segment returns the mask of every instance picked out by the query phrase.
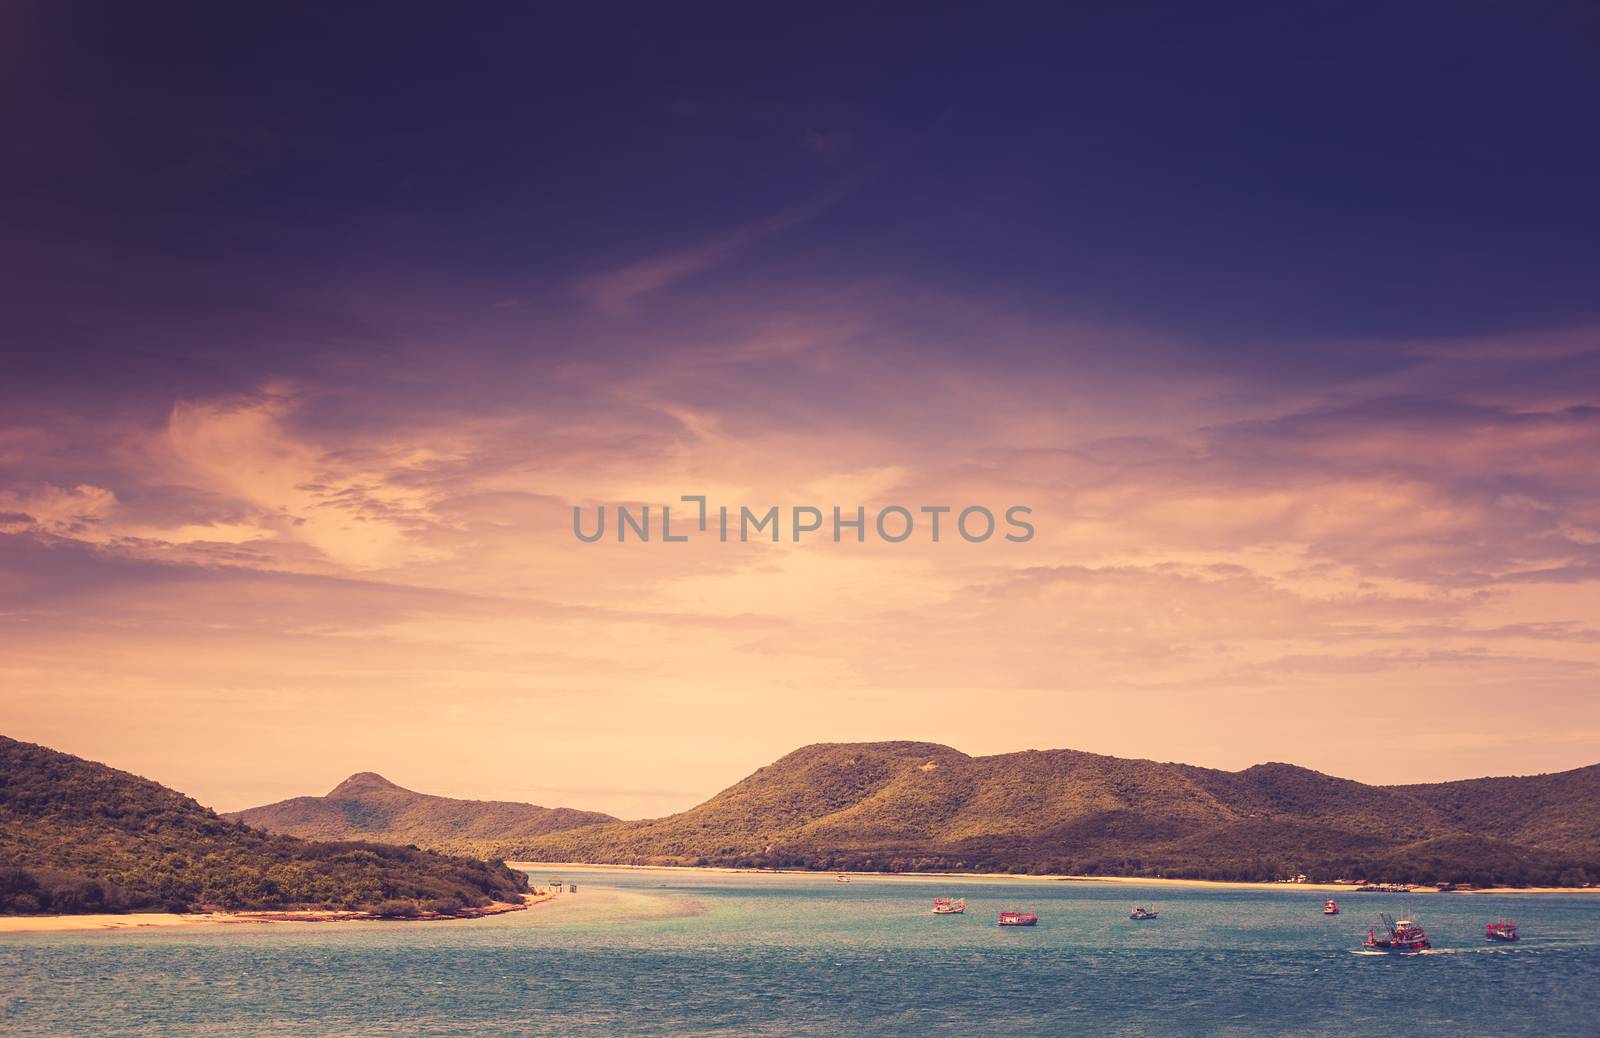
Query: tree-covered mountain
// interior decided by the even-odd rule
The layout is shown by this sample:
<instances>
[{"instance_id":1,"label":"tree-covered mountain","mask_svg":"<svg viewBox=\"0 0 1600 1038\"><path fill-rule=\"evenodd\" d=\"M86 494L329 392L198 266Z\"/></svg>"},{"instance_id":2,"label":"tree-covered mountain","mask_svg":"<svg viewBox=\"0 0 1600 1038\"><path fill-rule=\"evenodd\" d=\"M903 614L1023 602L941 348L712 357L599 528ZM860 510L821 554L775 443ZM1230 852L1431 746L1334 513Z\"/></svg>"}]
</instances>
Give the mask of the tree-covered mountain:
<instances>
[{"instance_id":1,"label":"tree-covered mountain","mask_svg":"<svg viewBox=\"0 0 1600 1038\"><path fill-rule=\"evenodd\" d=\"M120 911L138 909L269 909L306 907L379 910L394 915L421 908L447 914L499 900L516 901L527 888L527 876L503 865L379 843L327 843L269 834L217 815L185 796L152 781L90 761L0 736L0 911L15 913Z\"/></svg>"},{"instance_id":2,"label":"tree-covered mountain","mask_svg":"<svg viewBox=\"0 0 1600 1038\"><path fill-rule=\"evenodd\" d=\"M1264 880L1302 872L1314 879L1357 878L1401 882L1577 884L1600 878L1600 765L1555 775L1388 787L1370 786L1286 764L1263 764L1237 772L1060 750L972 757L937 743L891 742L807 745L692 809L663 819L611 823L554 833L506 850L507 856L554 861L715 864L906 870L955 869Z\"/></svg>"},{"instance_id":3,"label":"tree-covered mountain","mask_svg":"<svg viewBox=\"0 0 1600 1038\"><path fill-rule=\"evenodd\" d=\"M511 802L463 800L419 793L399 787L373 772L356 773L322 797L299 797L226 815L266 831L314 839L366 839L413 845L441 852L498 858L501 847L519 845L544 834L587 825L618 821L603 813Z\"/></svg>"}]
</instances>

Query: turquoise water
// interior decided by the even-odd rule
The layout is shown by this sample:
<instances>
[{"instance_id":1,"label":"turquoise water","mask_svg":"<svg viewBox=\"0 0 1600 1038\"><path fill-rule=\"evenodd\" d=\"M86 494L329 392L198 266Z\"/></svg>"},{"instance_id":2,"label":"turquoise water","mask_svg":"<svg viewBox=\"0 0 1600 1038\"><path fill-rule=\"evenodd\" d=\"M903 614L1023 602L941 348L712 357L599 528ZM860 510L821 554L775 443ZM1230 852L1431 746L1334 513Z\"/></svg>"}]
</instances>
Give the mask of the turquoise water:
<instances>
[{"instance_id":1,"label":"turquoise water","mask_svg":"<svg viewBox=\"0 0 1600 1038\"><path fill-rule=\"evenodd\" d=\"M1600 1035L1600 895L1345 895L1343 916L1323 917L1318 892L1198 890L1034 881L950 882L708 874L568 872L581 888L558 905L467 923L346 924L0 936L0 1032L9 1035L784 1035L1353 1035ZM1355 953L1379 909L1420 919L1437 951L1405 958ZM1516 946L1485 944L1482 925L1500 914L1515 916L1528 937ZM998 911L1015 906L1039 912L1038 927L1002 930L993 924ZM967 915L936 918L927 912L932 896L965 895ZM620 919L584 919L586 903L598 917L620 902L648 909ZM1156 902L1161 919L1137 924L1126 917L1134 902Z\"/></svg>"}]
</instances>

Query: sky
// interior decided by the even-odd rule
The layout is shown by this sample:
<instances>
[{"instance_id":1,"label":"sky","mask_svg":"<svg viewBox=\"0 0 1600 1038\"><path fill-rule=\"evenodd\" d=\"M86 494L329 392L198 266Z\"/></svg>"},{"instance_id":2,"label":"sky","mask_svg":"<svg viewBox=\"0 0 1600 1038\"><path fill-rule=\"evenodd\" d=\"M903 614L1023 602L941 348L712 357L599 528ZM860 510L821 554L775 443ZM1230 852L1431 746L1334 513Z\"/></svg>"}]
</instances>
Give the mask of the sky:
<instances>
[{"instance_id":1,"label":"sky","mask_svg":"<svg viewBox=\"0 0 1600 1038\"><path fill-rule=\"evenodd\" d=\"M919 738L980 754L1060 747L1234 769L1280 760L1374 783L1555 771L1600 762L1600 63L1600 13L1580 4L1124 5L1097 11L538 10L536 6L306 8L9 3L0 6L0 308L0 731L153 777L223 811L316 792L364 769L424 791L648 816L683 809L805 742ZM699 495L732 508L969 506L1030 508L1031 540L801 538L673 543L576 539L572 511L673 506L676 533Z\"/></svg>"}]
</instances>

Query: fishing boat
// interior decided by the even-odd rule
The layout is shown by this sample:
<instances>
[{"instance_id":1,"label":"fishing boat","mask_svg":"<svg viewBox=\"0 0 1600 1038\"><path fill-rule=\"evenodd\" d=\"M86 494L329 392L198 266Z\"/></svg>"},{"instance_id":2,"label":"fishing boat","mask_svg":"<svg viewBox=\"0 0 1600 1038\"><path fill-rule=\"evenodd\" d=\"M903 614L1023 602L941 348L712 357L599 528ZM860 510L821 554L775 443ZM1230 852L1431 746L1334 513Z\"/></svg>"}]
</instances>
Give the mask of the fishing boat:
<instances>
[{"instance_id":1,"label":"fishing boat","mask_svg":"<svg viewBox=\"0 0 1600 1038\"><path fill-rule=\"evenodd\" d=\"M932 913L936 915L961 914L966 911L966 904L964 899L934 898L933 903Z\"/></svg>"},{"instance_id":2,"label":"fishing boat","mask_svg":"<svg viewBox=\"0 0 1600 1038\"><path fill-rule=\"evenodd\" d=\"M999 912L998 925L1003 927L1014 926L1032 926L1037 924L1038 918L1036 914L1031 912L1009 911Z\"/></svg>"},{"instance_id":3,"label":"fishing boat","mask_svg":"<svg viewBox=\"0 0 1600 1038\"><path fill-rule=\"evenodd\" d=\"M1338 915L1341 911L1336 901L1330 898L1326 900L1323 910L1323 914L1328 915Z\"/></svg>"},{"instance_id":4,"label":"fishing boat","mask_svg":"<svg viewBox=\"0 0 1600 1038\"><path fill-rule=\"evenodd\" d=\"M849 883L850 881L849 877L844 874L838 874L836 877L836 883Z\"/></svg>"},{"instance_id":5,"label":"fishing boat","mask_svg":"<svg viewBox=\"0 0 1600 1038\"><path fill-rule=\"evenodd\" d=\"M1516 922L1508 920L1489 922L1486 927L1486 939L1500 941L1507 941L1514 942L1519 940Z\"/></svg>"},{"instance_id":6,"label":"fishing boat","mask_svg":"<svg viewBox=\"0 0 1600 1038\"><path fill-rule=\"evenodd\" d=\"M1387 913L1379 913L1387 934L1378 936L1374 927L1369 929L1369 936L1363 947L1376 951L1407 954L1420 952L1431 948L1431 942L1418 924L1410 920L1396 920Z\"/></svg>"},{"instance_id":7,"label":"fishing boat","mask_svg":"<svg viewBox=\"0 0 1600 1038\"><path fill-rule=\"evenodd\" d=\"M1156 910L1142 906L1136 906L1129 915L1130 920L1147 920L1159 918Z\"/></svg>"}]
</instances>

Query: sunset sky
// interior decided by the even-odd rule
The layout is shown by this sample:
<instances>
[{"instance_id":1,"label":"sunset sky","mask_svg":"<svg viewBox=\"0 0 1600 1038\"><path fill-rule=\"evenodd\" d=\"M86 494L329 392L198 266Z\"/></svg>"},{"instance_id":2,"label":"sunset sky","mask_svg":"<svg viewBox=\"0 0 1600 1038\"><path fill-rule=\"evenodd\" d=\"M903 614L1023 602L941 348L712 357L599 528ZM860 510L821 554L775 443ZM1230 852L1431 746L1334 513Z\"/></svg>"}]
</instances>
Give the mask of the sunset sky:
<instances>
[{"instance_id":1,"label":"sunset sky","mask_svg":"<svg viewBox=\"0 0 1600 1038\"><path fill-rule=\"evenodd\" d=\"M327 789L359 769L429 792L647 815L683 809L804 742L903 738L942 741L972 754L1059 747L1233 768L1279 759L1374 783L1560 770L1600 761L1600 19L1584 5L1236 6L1227 18L1184 5L1076 14L1058 23L808 12L570 16L526 7L408 16L395 7L289 14L275 6L7 4L0 32L4 228L0 238L0 731L152 777L225 810ZM578 543L572 507L675 504L689 493L731 506L1029 505L1036 537L1007 541Z\"/></svg>"}]
</instances>

